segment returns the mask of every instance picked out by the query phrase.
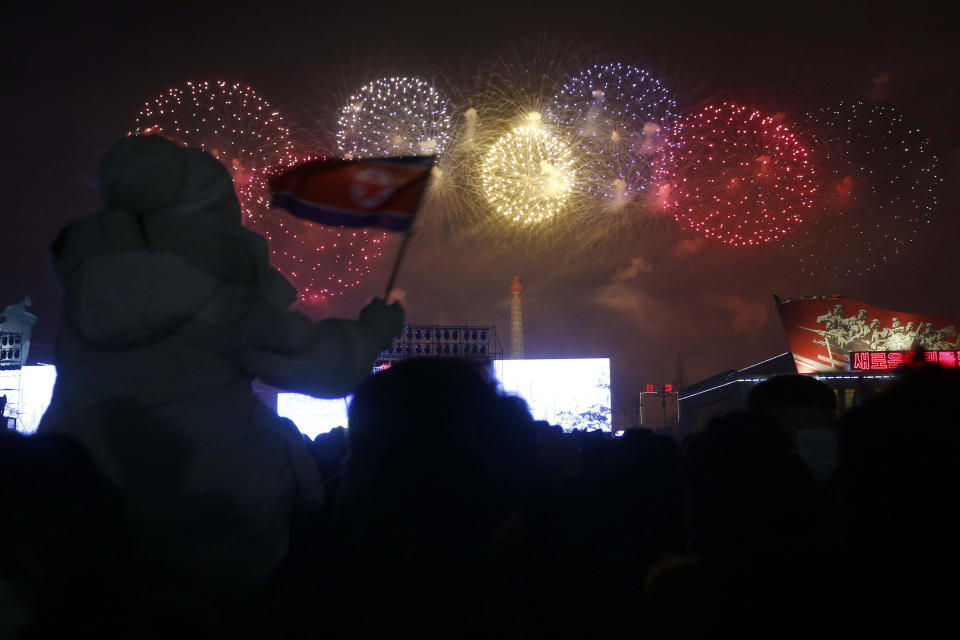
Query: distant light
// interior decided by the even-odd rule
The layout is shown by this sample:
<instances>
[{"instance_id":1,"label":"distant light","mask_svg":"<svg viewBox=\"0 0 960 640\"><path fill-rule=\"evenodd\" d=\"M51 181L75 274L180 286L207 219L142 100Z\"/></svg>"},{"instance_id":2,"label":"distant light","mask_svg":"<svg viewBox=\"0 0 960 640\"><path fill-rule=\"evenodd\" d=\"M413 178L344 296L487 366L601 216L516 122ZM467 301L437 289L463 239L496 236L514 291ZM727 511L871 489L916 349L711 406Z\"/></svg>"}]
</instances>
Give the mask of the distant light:
<instances>
[{"instance_id":1,"label":"distant light","mask_svg":"<svg viewBox=\"0 0 960 640\"><path fill-rule=\"evenodd\" d=\"M4 389L0 395L8 395L8 404L4 413L17 419L17 430L22 433L31 434L35 432L43 415L49 406L56 379L56 367L49 365L28 365L20 369L0 370L0 389Z\"/></svg>"}]
</instances>

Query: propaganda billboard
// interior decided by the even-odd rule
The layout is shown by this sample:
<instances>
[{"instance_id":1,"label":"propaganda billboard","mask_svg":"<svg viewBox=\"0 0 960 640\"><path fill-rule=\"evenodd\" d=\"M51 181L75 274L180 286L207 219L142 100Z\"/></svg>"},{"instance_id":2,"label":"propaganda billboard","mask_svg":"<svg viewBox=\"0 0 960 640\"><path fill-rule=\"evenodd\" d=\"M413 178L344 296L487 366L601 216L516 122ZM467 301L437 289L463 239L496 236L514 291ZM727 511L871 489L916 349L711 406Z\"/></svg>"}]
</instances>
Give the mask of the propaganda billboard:
<instances>
[{"instance_id":1,"label":"propaganda billboard","mask_svg":"<svg viewBox=\"0 0 960 640\"><path fill-rule=\"evenodd\" d=\"M960 324L956 317L950 315L892 311L867 303L835 296L824 296L783 300L776 298L778 311L799 373L849 371L851 367L850 353L855 352L883 352L906 351L919 347L927 351L958 350L957 328Z\"/></svg>"}]
</instances>

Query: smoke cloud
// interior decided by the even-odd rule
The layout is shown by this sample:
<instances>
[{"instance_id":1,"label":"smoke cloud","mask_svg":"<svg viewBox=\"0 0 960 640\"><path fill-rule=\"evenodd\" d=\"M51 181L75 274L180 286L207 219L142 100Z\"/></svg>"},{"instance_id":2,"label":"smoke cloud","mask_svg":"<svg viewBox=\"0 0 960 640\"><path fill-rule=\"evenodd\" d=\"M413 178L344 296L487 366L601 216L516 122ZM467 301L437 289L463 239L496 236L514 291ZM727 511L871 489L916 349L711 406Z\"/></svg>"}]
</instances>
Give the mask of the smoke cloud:
<instances>
[{"instance_id":1,"label":"smoke cloud","mask_svg":"<svg viewBox=\"0 0 960 640\"><path fill-rule=\"evenodd\" d=\"M723 307L730 311L732 315L731 326L734 332L745 334L754 334L760 330L766 325L770 315L769 304L753 301L737 295L723 297L722 302Z\"/></svg>"}]
</instances>

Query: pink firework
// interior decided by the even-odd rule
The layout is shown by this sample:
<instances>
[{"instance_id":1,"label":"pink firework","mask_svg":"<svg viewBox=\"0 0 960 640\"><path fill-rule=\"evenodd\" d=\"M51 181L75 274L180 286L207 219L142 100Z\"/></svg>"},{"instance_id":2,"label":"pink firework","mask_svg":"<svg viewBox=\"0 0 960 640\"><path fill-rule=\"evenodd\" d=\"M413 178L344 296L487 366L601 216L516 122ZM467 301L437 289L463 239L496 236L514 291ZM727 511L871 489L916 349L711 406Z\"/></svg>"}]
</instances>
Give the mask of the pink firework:
<instances>
[{"instance_id":1,"label":"pink firework","mask_svg":"<svg viewBox=\"0 0 960 640\"><path fill-rule=\"evenodd\" d=\"M267 238L271 252L271 261L298 289L301 301L309 303L321 303L349 288L359 285L370 272L377 259L381 257L386 236L384 232L363 229L331 227L314 224L289 215L279 210L269 208L270 198L268 183L270 176L281 169L315 158L305 157L300 158L290 155L276 166L257 173L244 185L238 185L238 193L244 208L246 226Z\"/></svg>"},{"instance_id":2,"label":"pink firework","mask_svg":"<svg viewBox=\"0 0 960 640\"><path fill-rule=\"evenodd\" d=\"M804 221L812 209L817 189L815 170L806 144L777 116L765 116L756 109L724 102L719 104L708 104L679 121L655 174L660 204L686 228L732 246L756 246L779 240Z\"/></svg>"},{"instance_id":3,"label":"pink firework","mask_svg":"<svg viewBox=\"0 0 960 640\"><path fill-rule=\"evenodd\" d=\"M278 210L270 210L267 180L272 172L294 164L300 160L293 155L294 143L280 113L250 87L222 82L188 82L184 86L171 88L145 104L138 116L133 134L159 134L185 145L202 148L215 156L230 170L243 211L245 226L267 238L270 245L272 264L294 283L303 302L318 303L360 283L382 252L384 233L361 230L321 227L293 218Z\"/></svg>"}]
</instances>

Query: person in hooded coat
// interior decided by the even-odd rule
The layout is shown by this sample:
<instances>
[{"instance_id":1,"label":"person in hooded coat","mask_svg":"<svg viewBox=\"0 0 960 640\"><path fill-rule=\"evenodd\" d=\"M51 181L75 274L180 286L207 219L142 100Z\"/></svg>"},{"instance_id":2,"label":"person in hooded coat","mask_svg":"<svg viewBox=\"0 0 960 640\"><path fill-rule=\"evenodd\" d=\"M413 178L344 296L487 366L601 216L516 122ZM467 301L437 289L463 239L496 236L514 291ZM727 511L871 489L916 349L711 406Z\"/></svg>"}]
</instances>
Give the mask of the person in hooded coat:
<instances>
[{"instance_id":1,"label":"person in hooded coat","mask_svg":"<svg viewBox=\"0 0 960 640\"><path fill-rule=\"evenodd\" d=\"M296 289L270 265L266 239L242 227L242 215L229 172L211 155L199 149L186 149L155 135L120 140L104 157L98 174L105 209L67 225L52 245L53 262L65 296L55 349L58 375L50 406L39 427L39 433L60 433L77 440L123 497L139 585L149 600L203 609L212 603L247 597L268 582L287 552L293 513L321 505L324 490L297 428L258 401L250 384L255 377L282 389L322 397L346 396L371 370L373 361L405 324L402 307L376 299L362 310L358 321L331 319L316 322L288 309L297 299Z\"/></svg>"}]
</instances>

